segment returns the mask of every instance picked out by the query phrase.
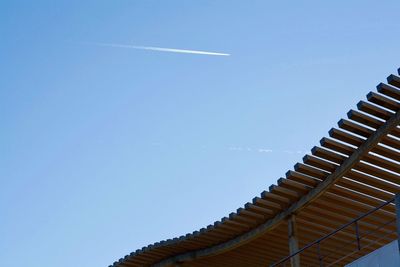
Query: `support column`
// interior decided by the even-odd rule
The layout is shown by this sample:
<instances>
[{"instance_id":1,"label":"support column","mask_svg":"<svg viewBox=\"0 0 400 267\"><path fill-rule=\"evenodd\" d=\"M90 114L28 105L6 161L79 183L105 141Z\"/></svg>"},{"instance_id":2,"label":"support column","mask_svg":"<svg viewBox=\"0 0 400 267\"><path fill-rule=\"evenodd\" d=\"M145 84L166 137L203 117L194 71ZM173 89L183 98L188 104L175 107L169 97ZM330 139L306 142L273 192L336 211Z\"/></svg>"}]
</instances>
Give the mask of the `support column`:
<instances>
[{"instance_id":1,"label":"support column","mask_svg":"<svg viewBox=\"0 0 400 267\"><path fill-rule=\"evenodd\" d=\"M395 196L396 215L397 235L398 243L398 250L400 256L400 193L397 193Z\"/></svg>"},{"instance_id":2,"label":"support column","mask_svg":"<svg viewBox=\"0 0 400 267\"><path fill-rule=\"evenodd\" d=\"M288 220L288 235L289 251L290 255L294 254L295 253L299 250L298 244L298 240L296 222L296 214L291 214ZM298 254L293 257L290 258L291 266L292 267L300 267L300 255Z\"/></svg>"}]
</instances>

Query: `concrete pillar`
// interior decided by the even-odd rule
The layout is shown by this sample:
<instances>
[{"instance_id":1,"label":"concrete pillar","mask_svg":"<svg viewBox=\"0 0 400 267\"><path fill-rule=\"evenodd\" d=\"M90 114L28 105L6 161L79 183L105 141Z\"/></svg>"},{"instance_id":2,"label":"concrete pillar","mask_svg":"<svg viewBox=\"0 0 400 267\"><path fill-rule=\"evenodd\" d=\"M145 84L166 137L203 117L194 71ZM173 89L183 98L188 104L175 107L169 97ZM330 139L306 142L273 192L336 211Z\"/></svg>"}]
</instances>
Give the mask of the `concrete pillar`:
<instances>
[{"instance_id":1,"label":"concrete pillar","mask_svg":"<svg viewBox=\"0 0 400 267\"><path fill-rule=\"evenodd\" d=\"M288 222L288 235L289 251L290 255L291 255L295 253L299 250L298 244L298 240L296 222L296 215L293 214L289 217ZM292 267L300 267L300 256L299 254L292 257L290 258L291 266Z\"/></svg>"}]
</instances>

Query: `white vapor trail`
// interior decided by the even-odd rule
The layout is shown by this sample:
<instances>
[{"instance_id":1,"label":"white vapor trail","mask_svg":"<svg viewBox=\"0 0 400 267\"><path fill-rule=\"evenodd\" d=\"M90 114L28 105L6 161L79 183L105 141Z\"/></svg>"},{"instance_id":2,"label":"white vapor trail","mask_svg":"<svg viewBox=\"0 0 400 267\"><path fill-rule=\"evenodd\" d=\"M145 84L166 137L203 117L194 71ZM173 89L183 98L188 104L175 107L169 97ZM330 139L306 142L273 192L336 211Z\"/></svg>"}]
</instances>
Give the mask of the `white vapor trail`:
<instances>
[{"instance_id":1,"label":"white vapor trail","mask_svg":"<svg viewBox=\"0 0 400 267\"><path fill-rule=\"evenodd\" d=\"M227 53L211 52L207 51L191 50L184 49L166 48L159 47L143 46L128 45L124 44L106 43L87 43L90 44L100 46L112 47L121 48L127 48L134 49L147 50L165 52L179 53L194 54L204 55L219 56L229 56L231 55Z\"/></svg>"}]
</instances>

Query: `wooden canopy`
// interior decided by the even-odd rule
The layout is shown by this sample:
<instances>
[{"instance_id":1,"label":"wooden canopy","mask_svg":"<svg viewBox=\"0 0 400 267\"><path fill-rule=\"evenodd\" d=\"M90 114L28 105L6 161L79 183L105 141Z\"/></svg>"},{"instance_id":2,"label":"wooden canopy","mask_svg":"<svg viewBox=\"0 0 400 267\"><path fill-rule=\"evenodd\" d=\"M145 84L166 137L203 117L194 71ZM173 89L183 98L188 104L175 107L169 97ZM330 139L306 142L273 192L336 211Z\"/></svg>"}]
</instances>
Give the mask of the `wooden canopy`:
<instances>
[{"instance_id":1,"label":"wooden canopy","mask_svg":"<svg viewBox=\"0 0 400 267\"><path fill-rule=\"evenodd\" d=\"M377 86L377 92L370 92L367 96L367 100L358 102L356 110L351 110L347 113L348 119L341 119L338 123L338 127L329 130L329 137L322 138L319 146L312 147L311 154L305 155L302 163L297 163L293 170L289 170L284 178L280 178L277 183L235 212L198 231L156 243L135 251L111 265L115 267L158 266L208 266L223 267L266 266L289 255L288 236L288 218L295 214L299 248L329 233L362 214L393 198L395 194L400 192L400 77L391 74L387 79L387 84L382 83ZM395 205L389 204L358 224L363 233L376 229L377 236L384 237L333 265L343 265L397 238L395 224L388 224L383 228L379 228L383 223L395 220ZM343 250L355 250L341 245L355 238L352 229L346 229L333 239L324 243L324 251L333 251L341 246ZM315 253L307 252L301 255L301 261L311 266L315 265ZM372 238L366 237L365 242Z\"/></svg>"}]
</instances>

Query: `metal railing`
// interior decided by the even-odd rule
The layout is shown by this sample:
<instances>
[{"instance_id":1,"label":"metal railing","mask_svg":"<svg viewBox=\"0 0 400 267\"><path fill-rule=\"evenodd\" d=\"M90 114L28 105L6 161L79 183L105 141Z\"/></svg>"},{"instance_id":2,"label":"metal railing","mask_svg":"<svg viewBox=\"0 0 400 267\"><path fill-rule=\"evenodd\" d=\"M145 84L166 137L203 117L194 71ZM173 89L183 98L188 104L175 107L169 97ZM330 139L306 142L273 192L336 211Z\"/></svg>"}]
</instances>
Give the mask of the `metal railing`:
<instances>
[{"instance_id":1,"label":"metal railing","mask_svg":"<svg viewBox=\"0 0 400 267\"><path fill-rule=\"evenodd\" d=\"M346 258L350 258L362 250L368 250L368 248L372 248L374 244L380 243L383 240L383 244L392 238L388 237L397 231L395 230L387 230L388 226L396 225L396 218L388 220L379 225L374 227L370 230L364 232L360 231L360 222L365 218L372 215L373 213L394 202L396 198L393 198L386 202L385 202L373 209L326 235L308 244L296 252L270 265L270 267L284 266L282 267L290 266L290 260L294 257L299 257L304 253L308 252L308 259L310 254L316 253L315 257L315 261L309 262L304 262L301 260L303 266L322 266L326 267L335 265L346 260ZM322 254L322 243L328 239L333 238L335 235L350 227L353 227L352 231L354 235L354 239L350 242L342 244L335 249L330 248L328 253ZM350 250L346 255L340 255L347 250L346 249ZM362 241L364 239L369 242L363 245ZM353 248L349 248L352 243L355 247ZM314 247L314 252L309 250Z\"/></svg>"}]
</instances>

